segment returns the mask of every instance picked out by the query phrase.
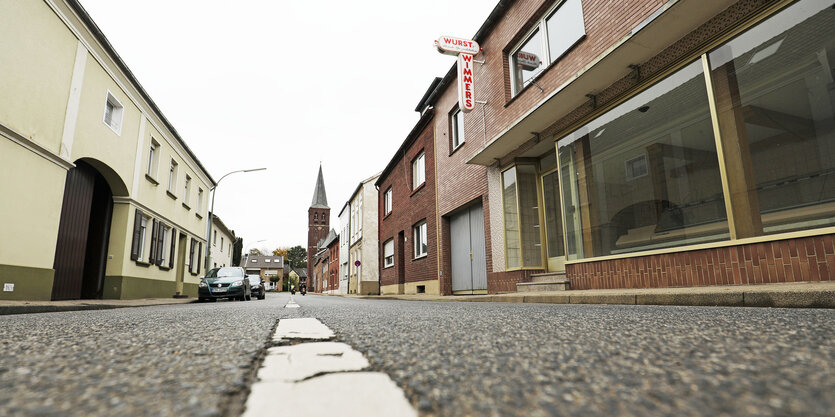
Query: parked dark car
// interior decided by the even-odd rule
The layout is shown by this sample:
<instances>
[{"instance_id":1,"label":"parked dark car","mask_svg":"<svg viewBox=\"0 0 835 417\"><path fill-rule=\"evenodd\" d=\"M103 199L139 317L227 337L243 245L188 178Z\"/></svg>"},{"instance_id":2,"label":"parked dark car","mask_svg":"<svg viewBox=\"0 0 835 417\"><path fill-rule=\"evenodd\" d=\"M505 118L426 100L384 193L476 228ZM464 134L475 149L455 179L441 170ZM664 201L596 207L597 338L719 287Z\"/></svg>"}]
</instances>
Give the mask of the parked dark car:
<instances>
[{"instance_id":1,"label":"parked dark car","mask_svg":"<svg viewBox=\"0 0 835 417\"><path fill-rule=\"evenodd\" d=\"M198 293L199 301L215 300L221 298L226 298L244 301L251 299L251 289L249 280L246 275L243 268L239 267L223 267L210 269L199 284Z\"/></svg>"},{"instance_id":2,"label":"parked dark car","mask_svg":"<svg viewBox=\"0 0 835 417\"><path fill-rule=\"evenodd\" d=\"M248 275L250 283L251 290L252 296L257 297L257 299L261 300L265 299L265 293L266 291L265 284L259 275Z\"/></svg>"}]
</instances>

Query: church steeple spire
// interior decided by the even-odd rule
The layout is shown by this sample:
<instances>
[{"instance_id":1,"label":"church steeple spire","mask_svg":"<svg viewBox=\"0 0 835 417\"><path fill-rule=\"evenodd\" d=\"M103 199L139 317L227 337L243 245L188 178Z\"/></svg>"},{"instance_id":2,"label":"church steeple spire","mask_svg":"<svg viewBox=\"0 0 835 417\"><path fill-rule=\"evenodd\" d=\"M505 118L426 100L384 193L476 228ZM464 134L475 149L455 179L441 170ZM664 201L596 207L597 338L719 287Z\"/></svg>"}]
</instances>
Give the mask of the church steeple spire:
<instances>
[{"instance_id":1,"label":"church steeple spire","mask_svg":"<svg viewBox=\"0 0 835 417\"><path fill-rule=\"evenodd\" d=\"M321 164L320 165L316 185L314 191L312 202L310 208L329 208L326 195Z\"/></svg>"}]
</instances>

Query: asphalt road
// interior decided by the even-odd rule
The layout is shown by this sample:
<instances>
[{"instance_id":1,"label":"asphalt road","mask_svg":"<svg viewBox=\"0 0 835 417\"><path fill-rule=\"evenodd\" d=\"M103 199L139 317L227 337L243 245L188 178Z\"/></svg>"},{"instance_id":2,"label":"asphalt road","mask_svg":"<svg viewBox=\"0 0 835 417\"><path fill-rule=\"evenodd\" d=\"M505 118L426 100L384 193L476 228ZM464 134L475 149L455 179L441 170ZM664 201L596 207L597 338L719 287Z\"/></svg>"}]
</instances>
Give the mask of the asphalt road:
<instances>
[{"instance_id":1,"label":"asphalt road","mask_svg":"<svg viewBox=\"0 0 835 417\"><path fill-rule=\"evenodd\" d=\"M278 319L288 317L316 317L336 332L338 338L366 355L374 369L389 373L423 416L668 415L720 416L769 415L830 416L835 405L835 310L509 304L364 300L317 296L295 297L301 308L283 310L287 295L272 295L265 301L231 302L70 313L51 313L0 317L0 344L5 354L0 360L0 415L18 416L109 415L212 416L233 414L248 377Z\"/></svg>"}]
</instances>

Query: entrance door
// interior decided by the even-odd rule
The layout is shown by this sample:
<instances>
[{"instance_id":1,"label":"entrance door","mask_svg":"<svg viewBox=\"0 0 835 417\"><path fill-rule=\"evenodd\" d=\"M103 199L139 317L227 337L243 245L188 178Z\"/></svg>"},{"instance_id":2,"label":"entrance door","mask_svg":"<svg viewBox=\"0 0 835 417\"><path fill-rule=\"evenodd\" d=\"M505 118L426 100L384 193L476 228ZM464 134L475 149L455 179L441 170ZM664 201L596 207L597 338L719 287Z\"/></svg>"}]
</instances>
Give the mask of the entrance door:
<instances>
[{"instance_id":1,"label":"entrance door","mask_svg":"<svg viewBox=\"0 0 835 417\"><path fill-rule=\"evenodd\" d=\"M453 216L450 221L452 277L452 288L454 294L467 294L484 293L487 289L486 258L483 211L483 207L479 204Z\"/></svg>"},{"instance_id":2,"label":"entrance door","mask_svg":"<svg viewBox=\"0 0 835 417\"><path fill-rule=\"evenodd\" d=\"M113 205L112 193L106 181L96 169L82 161L77 161L76 166L68 171L66 179L54 263L53 267L55 271L52 293L52 300L60 300L101 297L106 265L106 259Z\"/></svg>"},{"instance_id":3,"label":"entrance door","mask_svg":"<svg viewBox=\"0 0 835 417\"><path fill-rule=\"evenodd\" d=\"M560 193L558 175L558 171L555 169L542 175L541 179L543 194L544 209L545 235L547 247L548 271L555 272L565 272L565 253Z\"/></svg>"}]
</instances>

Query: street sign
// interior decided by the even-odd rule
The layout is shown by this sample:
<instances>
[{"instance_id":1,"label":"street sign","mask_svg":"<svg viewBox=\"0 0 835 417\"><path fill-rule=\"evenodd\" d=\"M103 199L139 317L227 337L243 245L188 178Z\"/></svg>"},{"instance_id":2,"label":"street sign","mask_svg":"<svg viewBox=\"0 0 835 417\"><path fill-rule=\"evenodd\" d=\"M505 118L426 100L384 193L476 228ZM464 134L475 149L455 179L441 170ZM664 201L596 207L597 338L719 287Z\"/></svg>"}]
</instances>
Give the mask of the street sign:
<instances>
[{"instance_id":1,"label":"street sign","mask_svg":"<svg viewBox=\"0 0 835 417\"><path fill-rule=\"evenodd\" d=\"M361 266L361 262L358 260L354 262L354 265L357 267Z\"/></svg>"}]
</instances>

